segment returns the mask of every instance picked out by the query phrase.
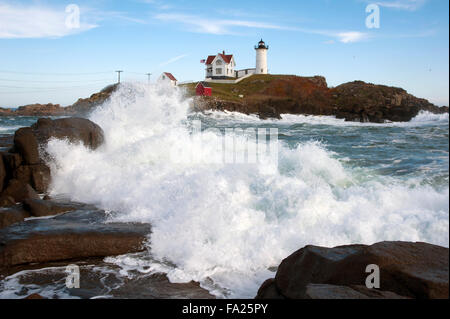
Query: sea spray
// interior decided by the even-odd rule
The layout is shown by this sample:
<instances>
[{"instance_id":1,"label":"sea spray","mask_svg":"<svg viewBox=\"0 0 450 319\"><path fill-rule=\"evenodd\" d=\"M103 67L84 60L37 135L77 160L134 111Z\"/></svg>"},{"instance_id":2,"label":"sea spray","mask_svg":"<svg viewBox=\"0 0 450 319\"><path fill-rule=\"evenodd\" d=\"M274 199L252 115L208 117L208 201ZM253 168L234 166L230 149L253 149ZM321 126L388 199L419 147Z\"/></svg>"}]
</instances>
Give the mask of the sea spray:
<instances>
[{"instance_id":1,"label":"sea spray","mask_svg":"<svg viewBox=\"0 0 450 319\"><path fill-rule=\"evenodd\" d=\"M186 160L175 164L171 158L171 150L181 148L214 156L223 138L222 133L207 132L199 143L193 138L192 117L189 113L190 100L184 98L183 91L175 88L134 84L123 84L110 100L92 114L90 118L105 130L106 143L96 151L58 140L50 140L47 149L54 159L52 163L52 194L66 194L74 200L95 204L104 209L114 211L113 220L124 221L151 222L153 227L146 254L107 258L128 270L152 269L165 272L172 282L198 281L218 296L229 297L253 297L262 281L274 275L268 270L294 251L308 244L331 246L356 243L372 243L384 240L423 241L448 246L448 185L438 187L409 178L379 175L367 168L347 165L344 157L351 157L352 153L339 154L317 139L301 140L292 145L284 141L279 142L277 166L246 163L229 163L221 161L211 164ZM276 121L260 121L252 117L248 126L264 124L278 125ZM229 121L224 117L220 126L235 125L242 127L243 121ZM242 147L248 147L249 139L243 138L236 143ZM212 123L203 115L193 115L207 125ZM345 123L338 123L345 130Z\"/></svg>"}]
</instances>

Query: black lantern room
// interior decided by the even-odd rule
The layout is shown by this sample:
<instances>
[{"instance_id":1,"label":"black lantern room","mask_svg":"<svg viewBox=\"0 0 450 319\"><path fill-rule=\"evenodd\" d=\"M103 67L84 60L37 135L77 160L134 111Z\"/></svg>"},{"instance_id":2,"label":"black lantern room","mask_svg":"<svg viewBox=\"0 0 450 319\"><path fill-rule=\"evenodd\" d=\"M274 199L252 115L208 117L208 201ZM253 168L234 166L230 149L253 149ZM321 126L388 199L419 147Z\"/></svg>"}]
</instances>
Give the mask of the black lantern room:
<instances>
[{"instance_id":1,"label":"black lantern room","mask_svg":"<svg viewBox=\"0 0 450 319\"><path fill-rule=\"evenodd\" d=\"M261 41L257 44L259 45L255 46L255 49L269 49L269 48L268 44L267 47L265 43L261 38Z\"/></svg>"}]
</instances>

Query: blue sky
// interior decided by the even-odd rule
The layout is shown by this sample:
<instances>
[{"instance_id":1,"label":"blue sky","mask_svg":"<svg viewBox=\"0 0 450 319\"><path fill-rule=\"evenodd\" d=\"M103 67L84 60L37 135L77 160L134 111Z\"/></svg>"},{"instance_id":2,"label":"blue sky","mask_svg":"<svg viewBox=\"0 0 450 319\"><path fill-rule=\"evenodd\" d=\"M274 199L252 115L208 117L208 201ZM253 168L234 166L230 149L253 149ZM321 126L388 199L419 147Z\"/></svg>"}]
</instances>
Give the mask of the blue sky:
<instances>
[{"instance_id":1,"label":"blue sky","mask_svg":"<svg viewBox=\"0 0 450 319\"><path fill-rule=\"evenodd\" d=\"M11 107L33 103L58 103L69 106L80 97L86 97L116 80L115 70L123 70L122 79L126 81L147 81L146 73L153 73L153 81L163 71L171 72L181 81L203 79L205 66L200 63L201 58L223 51L234 54L238 69L255 67L254 46L262 37L270 47L268 54L269 72L273 74L294 74L302 76L324 75L330 87L355 80L402 87L415 96L426 98L439 105L449 105L449 0L393 0L377 1L355 0L224 1L144 0L116 1L99 0L89 1L0 1L0 106ZM366 6L373 3L380 8L380 28L366 27ZM80 24L66 24L74 11L65 12L69 4L75 4L80 10Z\"/></svg>"}]
</instances>

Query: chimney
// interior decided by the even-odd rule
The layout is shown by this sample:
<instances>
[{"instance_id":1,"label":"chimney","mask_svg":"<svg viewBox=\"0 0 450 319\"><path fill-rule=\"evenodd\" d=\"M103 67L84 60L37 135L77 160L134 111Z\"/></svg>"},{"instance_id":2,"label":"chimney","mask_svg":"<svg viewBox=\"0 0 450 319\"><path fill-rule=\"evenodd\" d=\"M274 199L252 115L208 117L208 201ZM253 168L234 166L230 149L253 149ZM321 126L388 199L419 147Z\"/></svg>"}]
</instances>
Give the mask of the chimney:
<instances>
[{"instance_id":1,"label":"chimney","mask_svg":"<svg viewBox=\"0 0 450 319\"><path fill-rule=\"evenodd\" d=\"M225 55L225 50L223 50L223 55Z\"/></svg>"}]
</instances>

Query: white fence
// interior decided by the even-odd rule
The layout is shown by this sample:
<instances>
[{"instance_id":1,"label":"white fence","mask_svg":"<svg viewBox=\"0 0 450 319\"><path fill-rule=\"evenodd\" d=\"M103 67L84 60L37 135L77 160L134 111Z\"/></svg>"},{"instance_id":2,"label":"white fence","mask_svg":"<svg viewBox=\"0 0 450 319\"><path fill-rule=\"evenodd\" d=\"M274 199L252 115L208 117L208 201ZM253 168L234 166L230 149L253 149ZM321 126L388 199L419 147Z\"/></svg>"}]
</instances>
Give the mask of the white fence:
<instances>
[{"instance_id":1,"label":"white fence","mask_svg":"<svg viewBox=\"0 0 450 319\"><path fill-rule=\"evenodd\" d=\"M217 79L207 78L203 81L207 82L214 83L230 84L234 84L238 83L243 80L253 75L254 74L249 74L245 76L237 79L235 80L221 80Z\"/></svg>"}]
</instances>

